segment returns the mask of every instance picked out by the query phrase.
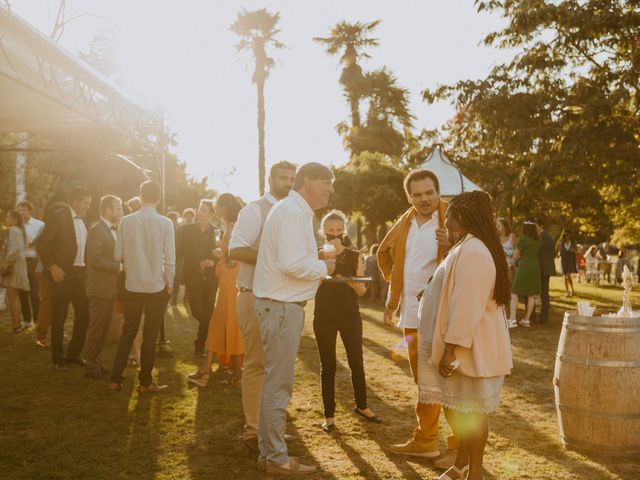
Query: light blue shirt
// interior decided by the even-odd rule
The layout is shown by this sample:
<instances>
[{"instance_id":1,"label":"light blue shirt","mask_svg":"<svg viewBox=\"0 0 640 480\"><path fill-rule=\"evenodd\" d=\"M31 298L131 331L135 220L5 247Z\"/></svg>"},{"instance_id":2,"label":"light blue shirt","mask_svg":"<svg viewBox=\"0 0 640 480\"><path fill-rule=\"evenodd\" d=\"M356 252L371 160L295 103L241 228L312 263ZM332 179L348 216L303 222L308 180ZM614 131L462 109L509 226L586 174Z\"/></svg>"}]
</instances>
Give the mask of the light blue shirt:
<instances>
[{"instance_id":1,"label":"light blue shirt","mask_svg":"<svg viewBox=\"0 0 640 480\"><path fill-rule=\"evenodd\" d=\"M126 275L126 290L137 293L156 293L162 291L168 286L172 286L175 274L175 238L173 225L170 219L159 214L154 208L146 206L138 211L123 218L118 229L115 251L116 260L123 262Z\"/></svg>"}]
</instances>

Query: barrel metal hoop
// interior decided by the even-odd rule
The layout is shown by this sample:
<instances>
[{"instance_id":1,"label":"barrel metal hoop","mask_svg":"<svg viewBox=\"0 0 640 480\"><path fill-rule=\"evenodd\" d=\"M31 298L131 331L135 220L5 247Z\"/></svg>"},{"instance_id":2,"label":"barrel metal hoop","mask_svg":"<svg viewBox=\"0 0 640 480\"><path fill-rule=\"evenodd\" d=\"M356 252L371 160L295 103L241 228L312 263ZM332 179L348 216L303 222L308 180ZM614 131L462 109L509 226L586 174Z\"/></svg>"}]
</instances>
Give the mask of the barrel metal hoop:
<instances>
[{"instance_id":1,"label":"barrel metal hoop","mask_svg":"<svg viewBox=\"0 0 640 480\"><path fill-rule=\"evenodd\" d=\"M568 448L573 448L601 453L607 453L625 455L640 453L640 445L636 446L628 446L630 447L615 445L598 445L588 442L573 439L566 436L562 436L562 440Z\"/></svg>"},{"instance_id":2,"label":"barrel metal hoop","mask_svg":"<svg viewBox=\"0 0 640 480\"><path fill-rule=\"evenodd\" d=\"M582 331L604 333L634 334L640 333L640 328L631 328L622 326L618 327L604 327L586 326L586 324L578 324L568 323L565 328L570 331Z\"/></svg>"},{"instance_id":3,"label":"barrel metal hoop","mask_svg":"<svg viewBox=\"0 0 640 480\"><path fill-rule=\"evenodd\" d=\"M586 325L592 325L597 328L602 326L611 327L625 327L636 328L640 327L640 317L625 318L617 317L587 317L567 314L564 319L562 324L567 325L573 325L577 324Z\"/></svg>"},{"instance_id":4,"label":"barrel metal hoop","mask_svg":"<svg viewBox=\"0 0 640 480\"><path fill-rule=\"evenodd\" d=\"M555 355L561 362L589 367L599 367L622 368L640 368L640 360L625 361L611 360L582 359L565 355Z\"/></svg>"},{"instance_id":5,"label":"barrel metal hoop","mask_svg":"<svg viewBox=\"0 0 640 480\"><path fill-rule=\"evenodd\" d=\"M626 421L627 420L640 420L640 412L634 413L612 413L591 411L566 405L556 404L556 406L560 411L572 414L589 417L596 418L616 420Z\"/></svg>"}]
</instances>

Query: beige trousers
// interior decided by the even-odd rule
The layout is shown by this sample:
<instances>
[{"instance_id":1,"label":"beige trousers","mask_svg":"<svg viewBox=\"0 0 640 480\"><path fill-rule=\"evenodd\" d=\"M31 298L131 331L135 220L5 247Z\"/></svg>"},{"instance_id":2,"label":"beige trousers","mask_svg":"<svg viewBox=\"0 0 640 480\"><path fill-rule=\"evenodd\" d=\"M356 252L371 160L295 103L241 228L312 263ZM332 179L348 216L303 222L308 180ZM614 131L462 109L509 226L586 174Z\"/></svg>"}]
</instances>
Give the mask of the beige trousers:
<instances>
[{"instance_id":1,"label":"beige trousers","mask_svg":"<svg viewBox=\"0 0 640 480\"><path fill-rule=\"evenodd\" d=\"M255 309L255 296L250 292L239 291L236 304L237 312L237 322L242 332L245 353L241 383L242 401L245 419L243 438L248 439L256 438L258 434L258 428L264 373L264 359L260 329Z\"/></svg>"}]
</instances>

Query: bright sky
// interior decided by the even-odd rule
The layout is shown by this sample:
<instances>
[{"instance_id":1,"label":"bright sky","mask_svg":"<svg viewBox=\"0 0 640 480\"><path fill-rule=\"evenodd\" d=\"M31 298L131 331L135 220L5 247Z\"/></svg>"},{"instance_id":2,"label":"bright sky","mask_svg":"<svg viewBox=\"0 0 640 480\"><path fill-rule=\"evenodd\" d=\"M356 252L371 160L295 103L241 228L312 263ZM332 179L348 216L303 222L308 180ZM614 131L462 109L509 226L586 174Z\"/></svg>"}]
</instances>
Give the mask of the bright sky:
<instances>
[{"instance_id":1,"label":"bright sky","mask_svg":"<svg viewBox=\"0 0 640 480\"><path fill-rule=\"evenodd\" d=\"M251 9L266 8L281 15L279 38L289 49L272 52L278 62L266 84L266 147L267 167L281 159L302 163L313 161L329 164L343 164L348 157L334 128L337 123L348 118L348 110L338 83L340 71L338 60L325 54L321 45L312 41L313 36L328 36L332 25L341 20L360 21L383 20L376 32L382 46L371 51L372 59L362 64L366 70L386 66L398 77L400 85L410 89L417 128L440 126L453 115L453 107L443 104L428 107L420 98L420 90L462 79L480 77L509 54L479 45L483 36L499 27L503 21L500 17L475 13L472 0L283 0L279 1L231 0L67 0L68 17L84 13L95 15L82 17L68 24L60 43L70 51L86 50L93 37L101 31L112 32L117 39L117 62L127 88L167 112L170 128L177 134L179 158L187 163L190 174L198 178L208 175L211 187L224 191L231 191L249 201L257 196L257 162L256 91L251 82L251 57L235 52L236 36L227 29L241 8ZM11 0L13 10L48 35L53 24L59 0ZM235 167L235 175L224 177Z\"/></svg>"}]
</instances>

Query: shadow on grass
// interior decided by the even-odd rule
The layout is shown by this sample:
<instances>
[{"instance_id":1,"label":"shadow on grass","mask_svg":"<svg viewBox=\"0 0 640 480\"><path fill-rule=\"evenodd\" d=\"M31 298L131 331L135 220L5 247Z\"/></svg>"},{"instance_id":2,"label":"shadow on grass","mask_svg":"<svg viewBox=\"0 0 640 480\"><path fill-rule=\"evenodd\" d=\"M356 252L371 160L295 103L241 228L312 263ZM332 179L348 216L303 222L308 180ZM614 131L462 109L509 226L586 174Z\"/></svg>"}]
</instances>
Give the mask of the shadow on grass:
<instances>
[{"instance_id":1,"label":"shadow on grass","mask_svg":"<svg viewBox=\"0 0 640 480\"><path fill-rule=\"evenodd\" d=\"M386 402L375 393L368 384L367 391L368 403L374 411L378 412L382 418L387 420L386 424L379 425L371 424L367 430L368 438L377 443L381 450L387 458L402 474L404 478L420 478L419 474L408 459L392 454L388 449L391 438L385 435L385 431L391 423L391 419L406 419L407 423L416 417L412 408L398 408ZM315 341L311 336L304 335L301 339L301 348L298 356L313 374L318 388L320 390L320 365ZM362 474L366 474L366 478L388 478L388 476L380 477L373 466L360 454L340 437L335 438L336 432L332 436L338 445L347 455L353 464ZM346 396L351 393L351 388L340 382L336 384L336 402L342 405L347 412L352 411L355 402L351 396ZM348 370L341 363L337 361L336 372L336 377L340 376ZM366 421L362 420L363 426Z\"/></svg>"},{"instance_id":2,"label":"shadow on grass","mask_svg":"<svg viewBox=\"0 0 640 480\"><path fill-rule=\"evenodd\" d=\"M529 420L513 410L510 406L504 404L500 407L503 421L492 421L491 426L492 432L508 440L512 444L530 453L553 463L576 474L581 478L604 478L602 470L587 463L582 459L575 457L562 447L550 448L550 445L558 444L557 440L531 426ZM640 462L636 458L630 465L627 461L594 455L589 458L609 471L623 479L637 478L637 470L640 466ZM636 472L631 476L632 471Z\"/></svg>"}]
</instances>

